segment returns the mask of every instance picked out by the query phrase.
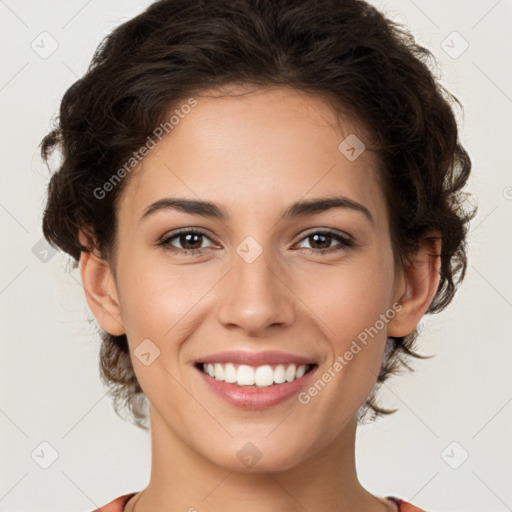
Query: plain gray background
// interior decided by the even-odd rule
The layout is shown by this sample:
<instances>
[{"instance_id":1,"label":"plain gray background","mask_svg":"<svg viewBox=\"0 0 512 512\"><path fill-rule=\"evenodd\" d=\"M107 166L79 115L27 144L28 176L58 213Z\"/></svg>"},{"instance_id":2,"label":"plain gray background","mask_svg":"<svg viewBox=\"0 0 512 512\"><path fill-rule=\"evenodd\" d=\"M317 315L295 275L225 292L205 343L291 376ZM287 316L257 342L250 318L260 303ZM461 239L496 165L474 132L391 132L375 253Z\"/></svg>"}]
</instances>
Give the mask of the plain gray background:
<instances>
[{"instance_id":1,"label":"plain gray background","mask_svg":"<svg viewBox=\"0 0 512 512\"><path fill-rule=\"evenodd\" d=\"M137 0L71 0L65 1L0 0L0 32L2 63L0 68L1 150L0 224L1 228L0 304L2 339L0 419L1 445L0 512L87 512L125 493L139 491L147 485L150 473L150 435L115 416L98 375L99 342L87 320L89 314L77 270L69 273L68 257L60 253L43 255L41 220L49 174L39 157L38 144L49 127L64 92L84 72L99 41L119 23L139 13L148 3ZM474 163L469 188L480 208L469 233L469 262L467 275L452 304L441 314L426 317L419 345L423 354L437 354L431 361L413 361L416 372L393 378L381 393L384 406L400 408L396 414L359 430L356 455L360 480L373 494L399 496L429 511L500 512L512 509L512 435L511 337L512 277L510 270L512 202L512 176L509 154L512 143L512 40L512 2L508 0L455 1L397 0L372 3L410 28L418 41L433 50L443 84L461 100L465 113L458 112L460 136Z\"/></svg>"}]
</instances>

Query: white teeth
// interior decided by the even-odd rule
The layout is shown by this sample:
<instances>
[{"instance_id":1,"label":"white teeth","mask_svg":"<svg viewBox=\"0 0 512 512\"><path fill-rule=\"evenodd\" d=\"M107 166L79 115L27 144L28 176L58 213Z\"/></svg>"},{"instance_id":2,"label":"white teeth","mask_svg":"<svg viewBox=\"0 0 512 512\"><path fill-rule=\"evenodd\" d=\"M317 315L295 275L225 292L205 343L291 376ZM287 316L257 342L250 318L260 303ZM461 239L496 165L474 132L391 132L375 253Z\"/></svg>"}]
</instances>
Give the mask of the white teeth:
<instances>
[{"instance_id":1,"label":"white teeth","mask_svg":"<svg viewBox=\"0 0 512 512\"><path fill-rule=\"evenodd\" d=\"M302 365L303 366L299 366L297 369L295 378L297 379L301 377L305 374L306 370L306 366Z\"/></svg>"},{"instance_id":2,"label":"white teeth","mask_svg":"<svg viewBox=\"0 0 512 512\"><path fill-rule=\"evenodd\" d=\"M271 386L274 382L274 373L272 367L268 365L257 367L256 371L254 372L255 376L255 384L258 386Z\"/></svg>"},{"instance_id":3,"label":"white teeth","mask_svg":"<svg viewBox=\"0 0 512 512\"><path fill-rule=\"evenodd\" d=\"M237 380L237 371L233 363L228 363L225 365L224 378L225 382L230 383L235 383Z\"/></svg>"},{"instance_id":4,"label":"white teeth","mask_svg":"<svg viewBox=\"0 0 512 512\"><path fill-rule=\"evenodd\" d=\"M218 380L224 380L224 369L222 365L217 363L215 363L214 366L214 370L215 378Z\"/></svg>"},{"instance_id":5,"label":"white teeth","mask_svg":"<svg viewBox=\"0 0 512 512\"><path fill-rule=\"evenodd\" d=\"M244 365L239 365L237 373L237 381L238 385L254 385L255 379L254 370L250 366Z\"/></svg>"},{"instance_id":6,"label":"white teeth","mask_svg":"<svg viewBox=\"0 0 512 512\"><path fill-rule=\"evenodd\" d=\"M293 363L292 365L289 365L286 371L285 375L286 381L290 382L294 380L295 378L296 371L296 367Z\"/></svg>"},{"instance_id":7,"label":"white teeth","mask_svg":"<svg viewBox=\"0 0 512 512\"><path fill-rule=\"evenodd\" d=\"M274 376L273 378L275 383L284 383L286 380L286 374L285 367L282 365L278 365L274 371Z\"/></svg>"},{"instance_id":8,"label":"white teeth","mask_svg":"<svg viewBox=\"0 0 512 512\"><path fill-rule=\"evenodd\" d=\"M265 387L286 382L291 382L302 377L310 367L310 365L299 365L298 367L294 364L285 365L281 364L275 366L267 365L256 367L252 367L248 365L240 365L236 366L232 363L209 363L203 365L203 372L218 380L236 384L240 386L252 386Z\"/></svg>"}]
</instances>

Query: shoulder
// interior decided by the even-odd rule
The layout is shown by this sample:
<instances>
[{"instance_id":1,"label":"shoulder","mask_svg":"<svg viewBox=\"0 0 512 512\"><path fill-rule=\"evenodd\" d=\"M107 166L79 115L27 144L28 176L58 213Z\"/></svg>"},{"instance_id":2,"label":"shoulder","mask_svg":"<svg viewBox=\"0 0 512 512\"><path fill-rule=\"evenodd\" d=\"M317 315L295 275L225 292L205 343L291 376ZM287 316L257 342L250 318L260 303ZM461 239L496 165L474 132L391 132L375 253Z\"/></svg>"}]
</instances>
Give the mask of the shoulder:
<instances>
[{"instance_id":1,"label":"shoulder","mask_svg":"<svg viewBox=\"0 0 512 512\"><path fill-rule=\"evenodd\" d=\"M124 507L130 498L134 496L136 492L131 493L120 496L107 504L91 512L123 512Z\"/></svg>"},{"instance_id":2,"label":"shoulder","mask_svg":"<svg viewBox=\"0 0 512 512\"><path fill-rule=\"evenodd\" d=\"M392 501L398 506L399 512L428 512L416 506L404 500L393 496L387 496L386 498Z\"/></svg>"}]
</instances>

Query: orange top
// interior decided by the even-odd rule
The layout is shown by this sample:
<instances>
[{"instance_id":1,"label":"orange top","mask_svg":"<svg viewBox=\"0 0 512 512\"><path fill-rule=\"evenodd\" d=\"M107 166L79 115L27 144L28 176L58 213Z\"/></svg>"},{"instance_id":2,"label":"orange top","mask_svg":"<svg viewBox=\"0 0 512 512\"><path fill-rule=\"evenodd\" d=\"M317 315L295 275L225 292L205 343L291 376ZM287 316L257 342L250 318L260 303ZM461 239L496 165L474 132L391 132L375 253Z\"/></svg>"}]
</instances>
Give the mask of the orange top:
<instances>
[{"instance_id":1,"label":"orange top","mask_svg":"<svg viewBox=\"0 0 512 512\"><path fill-rule=\"evenodd\" d=\"M125 506L129 499L137 493L135 492L126 494L119 497L102 507L93 511L94 512L123 512ZM396 504L398 507L399 512L427 512L399 498L392 496L388 496L385 498Z\"/></svg>"}]
</instances>

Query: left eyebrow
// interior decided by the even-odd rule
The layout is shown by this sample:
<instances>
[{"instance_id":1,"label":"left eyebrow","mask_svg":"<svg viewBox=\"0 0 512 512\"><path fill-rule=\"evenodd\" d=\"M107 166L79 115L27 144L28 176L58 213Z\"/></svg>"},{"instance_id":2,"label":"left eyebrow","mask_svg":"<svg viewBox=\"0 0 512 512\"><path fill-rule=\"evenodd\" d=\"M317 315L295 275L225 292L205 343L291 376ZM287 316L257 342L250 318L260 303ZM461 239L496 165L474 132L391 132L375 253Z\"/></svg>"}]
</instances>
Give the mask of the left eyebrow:
<instances>
[{"instance_id":1,"label":"left eyebrow","mask_svg":"<svg viewBox=\"0 0 512 512\"><path fill-rule=\"evenodd\" d=\"M299 201L293 204L284 211L281 216L281 220L304 216L322 212L334 208L339 208L348 209L362 213L371 224L375 226L374 218L368 208L361 204L345 196L337 196L339 197L322 198ZM140 220L143 220L155 212L168 209L180 211L186 213L225 220L230 218L226 211L219 205L215 203L204 201L180 198L163 198L149 205L144 212Z\"/></svg>"}]
</instances>

